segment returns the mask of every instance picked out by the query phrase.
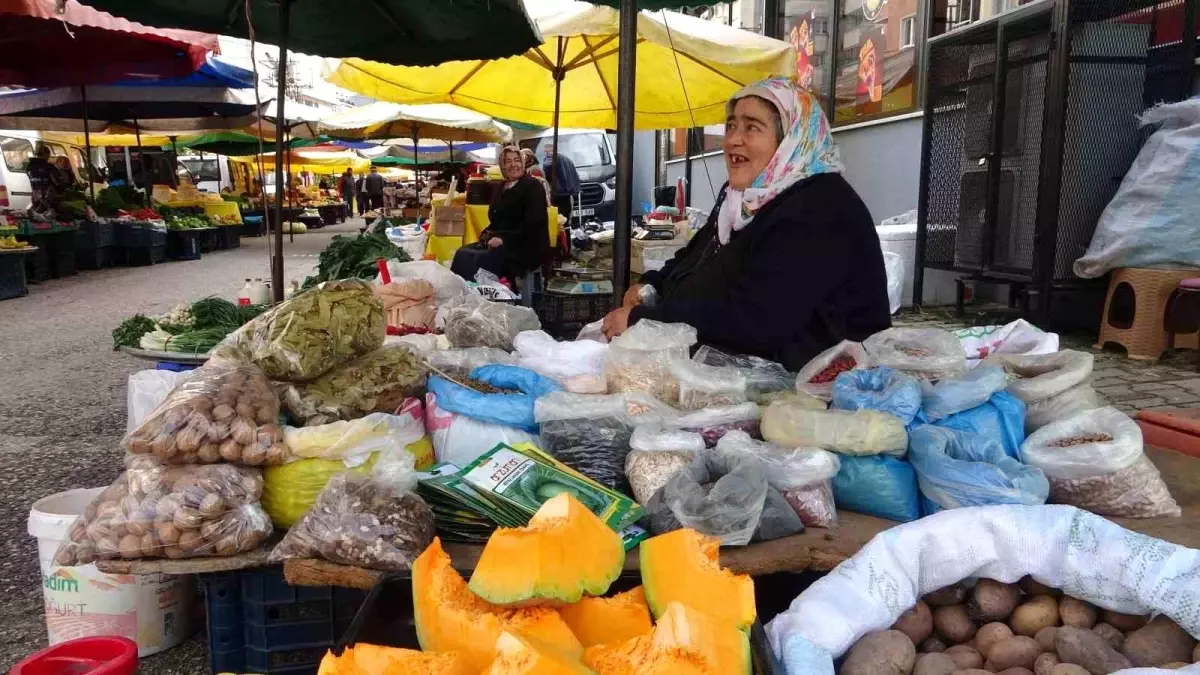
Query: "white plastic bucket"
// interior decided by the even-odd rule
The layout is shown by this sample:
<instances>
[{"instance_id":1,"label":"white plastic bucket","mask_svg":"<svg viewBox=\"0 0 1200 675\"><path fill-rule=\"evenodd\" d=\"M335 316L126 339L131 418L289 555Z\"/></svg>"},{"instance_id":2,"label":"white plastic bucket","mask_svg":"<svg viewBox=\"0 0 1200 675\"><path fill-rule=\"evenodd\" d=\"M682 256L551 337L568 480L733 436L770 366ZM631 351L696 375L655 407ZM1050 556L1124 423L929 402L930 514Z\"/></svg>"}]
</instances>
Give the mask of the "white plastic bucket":
<instances>
[{"instance_id":1,"label":"white plastic bucket","mask_svg":"<svg viewBox=\"0 0 1200 675\"><path fill-rule=\"evenodd\" d=\"M189 636L193 629L194 578L189 576L147 575L113 575L102 573L93 564L77 567L60 567L53 564L53 557L61 541L66 538L71 524L104 488L72 489L39 499L31 508L27 525L28 534L37 538L44 599L44 609L50 645L79 637L113 635L126 637L137 642L140 656L147 656L177 645Z\"/></svg>"}]
</instances>

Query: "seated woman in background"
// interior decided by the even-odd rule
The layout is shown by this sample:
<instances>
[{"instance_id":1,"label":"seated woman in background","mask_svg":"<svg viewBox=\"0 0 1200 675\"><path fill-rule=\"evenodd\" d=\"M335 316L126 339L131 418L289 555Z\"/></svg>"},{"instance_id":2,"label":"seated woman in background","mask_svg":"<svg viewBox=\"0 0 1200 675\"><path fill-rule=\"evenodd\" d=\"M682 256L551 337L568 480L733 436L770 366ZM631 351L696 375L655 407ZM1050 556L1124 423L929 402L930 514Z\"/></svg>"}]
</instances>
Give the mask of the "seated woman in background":
<instances>
[{"instance_id":1,"label":"seated woman in background","mask_svg":"<svg viewBox=\"0 0 1200 675\"><path fill-rule=\"evenodd\" d=\"M659 271L646 273L625 295L623 306L610 312L603 321L604 334L613 338L641 319L686 323L696 328L701 342L725 351L775 360L794 372L820 352L844 339L859 340L890 326L885 270L880 244L868 209L842 175L840 158L819 105L809 93L786 79L772 78L741 89L729 102L723 148L729 179L709 219L686 246ZM645 285L658 292L655 305L641 303Z\"/></svg>"},{"instance_id":2,"label":"seated woman in background","mask_svg":"<svg viewBox=\"0 0 1200 675\"><path fill-rule=\"evenodd\" d=\"M456 251L451 267L452 271L466 279L473 280L478 269L484 269L513 281L521 279L529 271L540 267L549 255L549 244L547 210L548 203L543 189L536 179L526 174L524 160L519 149L511 145L503 148L498 158L505 181L503 189L493 195L489 211L489 225L481 234L478 242L463 247Z\"/></svg>"},{"instance_id":3,"label":"seated woman in background","mask_svg":"<svg viewBox=\"0 0 1200 675\"><path fill-rule=\"evenodd\" d=\"M530 148L522 148L521 152L525 165L525 171L527 175L531 176L541 184L546 194L547 202L550 203L552 199L551 194L551 188L548 182L545 178L543 171L535 153Z\"/></svg>"}]
</instances>

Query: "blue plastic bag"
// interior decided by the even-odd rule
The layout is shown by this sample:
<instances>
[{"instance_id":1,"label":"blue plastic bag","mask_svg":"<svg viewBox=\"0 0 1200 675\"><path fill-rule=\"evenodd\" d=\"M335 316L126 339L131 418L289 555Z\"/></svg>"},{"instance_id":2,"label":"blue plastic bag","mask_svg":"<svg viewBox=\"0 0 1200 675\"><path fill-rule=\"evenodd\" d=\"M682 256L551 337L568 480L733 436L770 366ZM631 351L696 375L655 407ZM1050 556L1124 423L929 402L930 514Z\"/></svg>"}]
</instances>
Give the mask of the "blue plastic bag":
<instances>
[{"instance_id":1,"label":"blue plastic bag","mask_svg":"<svg viewBox=\"0 0 1200 675\"><path fill-rule=\"evenodd\" d=\"M435 395L438 407L451 413L464 415L479 421L522 429L537 434L538 428L534 413L534 404L537 398L561 388L557 383L530 370L510 365L492 364L478 367L471 371L470 377L501 389L519 390L521 394L484 394L437 376L430 377L426 389Z\"/></svg>"},{"instance_id":2,"label":"blue plastic bag","mask_svg":"<svg viewBox=\"0 0 1200 675\"><path fill-rule=\"evenodd\" d=\"M888 455L860 456L840 455L841 468L832 481L835 501L837 507L899 522L907 522L921 517L918 488L915 471L907 461Z\"/></svg>"},{"instance_id":3,"label":"blue plastic bag","mask_svg":"<svg viewBox=\"0 0 1200 675\"><path fill-rule=\"evenodd\" d=\"M925 515L949 508L1006 504L1043 505L1048 497L1049 483L1041 470L1024 464L1007 455L998 441L978 434L925 425L911 431L908 458L916 472Z\"/></svg>"},{"instance_id":4,"label":"blue plastic bag","mask_svg":"<svg viewBox=\"0 0 1200 675\"><path fill-rule=\"evenodd\" d=\"M974 408L985 403L997 392L1004 390L1007 385L1007 377L1003 367L992 365L982 365L959 377L942 380L935 384L926 383L922 385L922 408L928 420L933 422L953 414Z\"/></svg>"},{"instance_id":5,"label":"blue plastic bag","mask_svg":"<svg viewBox=\"0 0 1200 675\"><path fill-rule=\"evenodd\" d=\"M859 369L841 373L835 380L832 395L832 408L851 411L862 409L871 409L895 415L908 425L921 408L922 396L920 384L916 378L885 366L875 368Z\"/></svg>"},{"instance_id":6,"label":"blue plastic bag","mask_svg":"<svg viewBox=\"0 0 1200 675\"><path fill-rule=\"evenodd\" d=\"M949 416L932 423L934 426L962 431L971 432L999 441L1005 453L1010 457L1019 459L1020 448L1025 438L1025 403L1006 391L1001 391L994 394L982 405ZM915 419L910 431L923 421L923 413Z\"/></svg>"}]
</instances>

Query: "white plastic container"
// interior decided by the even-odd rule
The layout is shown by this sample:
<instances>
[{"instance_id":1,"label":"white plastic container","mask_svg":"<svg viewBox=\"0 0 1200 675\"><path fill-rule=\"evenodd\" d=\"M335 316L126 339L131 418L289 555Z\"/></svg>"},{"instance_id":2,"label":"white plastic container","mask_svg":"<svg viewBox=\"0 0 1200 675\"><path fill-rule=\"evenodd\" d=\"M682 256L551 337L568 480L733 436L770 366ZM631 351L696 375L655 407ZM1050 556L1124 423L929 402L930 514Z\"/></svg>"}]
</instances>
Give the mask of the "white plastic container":
<instances>
[{"instance_id":1,"label":"white plastic container","mask_svg":"<svg viewBox=\"0 0 1200 675\"><path fill-rule=\"evenodd\" d=\"M255 305L260 305L267 304L271 298L269 289L266 283L260 278L255 278L251 284L249 292L250 304Z\"/></svg>"},{"instance_id":2,"label":"white plastic container","mask_svg":"<svg viewBox=\"0 0 1200 675\"><path fill-rule=\"evenodd\" d=\"M237 297L239 307L240 306L249 306L251 303L251 279L247 278L244 285L240 290Z\"/></svg>"},{"instance_id":3,"label":"white plastic container","mask_svg":"<svg viewBox=\"0 0 1200 675\"><path fill-rule=\"evenodd\" d=\"M37 538L44 599L44 609L50 645L80 637L110 635L126 637L137 642L140 656L148 656L177 645L193 632L194 578L189 576L147 575L112 575L99 572L93 564L77 567L60 567L53 564L54 554L74 521L104 488L87 488L70 490L39 499L30 510L27 526L28 533Z\"/></svg>"}]
</instances>

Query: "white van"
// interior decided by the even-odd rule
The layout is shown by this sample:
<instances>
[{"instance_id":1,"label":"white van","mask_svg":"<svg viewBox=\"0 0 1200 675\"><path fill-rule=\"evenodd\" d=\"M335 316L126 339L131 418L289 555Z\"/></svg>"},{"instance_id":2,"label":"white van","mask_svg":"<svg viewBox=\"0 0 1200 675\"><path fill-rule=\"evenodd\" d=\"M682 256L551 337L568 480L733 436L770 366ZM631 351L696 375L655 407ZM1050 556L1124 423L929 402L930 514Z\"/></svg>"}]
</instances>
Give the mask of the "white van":
<instances>
[{"instance_id":1,"label":"white van","mask_svg":"<svg viewBox=\"0 0 1200 675\"><path fill-rule=\"evenodd\" d=\"M0 186L6 188L8 204L4 203L0 193L0 207L6 206L16 209L26 209L30 207L32 194L30 182L26 170L29 161L34 155L38 144L49 146L52 157L65 156L69 158L76 175L77 180L83 182L86 169L85 151L83 147L57 140L43 138L39 131L0 130L0 152L3 156L3 160L0 164ZM98 174L94 179L99 180Z\"/></svg>"},{"instance_id":2,"label":"white van","mask_svg":"<svg viewBox=\"0 0 1200 675\"><path fill-rule=\"evenodd\" d=\"M615 178L616 174L615 153L615 134L611 134L602 129L559 129L558 151L571 159L578 171L581 187L580 204L572 213L573 218L595 219L602 222L615 220ZM551 128L529 134L519 141L520 147L532 149L541 162L545 156L545 146L553 141L554 130Z\"/></svg>"},{"instance_id":3,"label":"white van","mask_svg":"<svg viewBox=\"0 0 1200 675\"><path fill-rule=\"evenodd\" d=\"M177 162L190 176L192 183L199 191L206 192L219 193L226 188L233 189L233 183L228 160L226 156L208 153L201 155L180 155Z\"/></svg>"}]
</instances>

